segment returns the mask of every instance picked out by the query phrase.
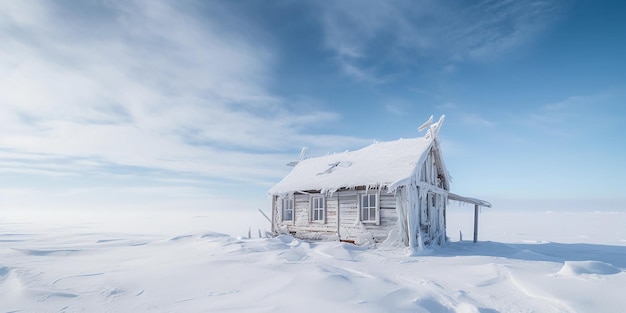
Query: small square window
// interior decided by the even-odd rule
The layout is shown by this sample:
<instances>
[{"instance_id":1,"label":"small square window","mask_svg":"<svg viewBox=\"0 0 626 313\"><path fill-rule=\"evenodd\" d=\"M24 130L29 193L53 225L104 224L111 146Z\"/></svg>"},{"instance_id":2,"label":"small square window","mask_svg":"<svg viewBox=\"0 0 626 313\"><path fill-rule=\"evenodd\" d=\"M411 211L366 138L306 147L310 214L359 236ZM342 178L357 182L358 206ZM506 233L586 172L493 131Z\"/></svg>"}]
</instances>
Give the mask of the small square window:
<instances>
[{"instance_id":1,"label":"small square window","mask_svg":"<svg viewBox=\"0 0 626 313\"><path fill-rule=\"evenodd\" d=\"M282 220L285 221L293 221L294 213L294 203L293 199L285 198L286 199L282 199Z\"/></svg>"},{"instance_id":2,"label":"small square window","mask_svg":"<svg viewBox=\"0 0 626 313\"><path fill-rule=\"evenodd\" d=\"M365 194L361 196L361 221L368 222L377 222L377 215L376 217L377 212L376 207L377 209L377 199L376 194Z\"/></svg>"},{"instance_id":3,"label":"small square window","mask_svg":"<svg viewBox=\"0 0 626 313\"><path fill-rule=\"evenodd\" d=\"M312 198L311 209L311 217L312 221L324 221L325 219L325 202L323 197L314 197Z\"/></svg>"}]
</instances>

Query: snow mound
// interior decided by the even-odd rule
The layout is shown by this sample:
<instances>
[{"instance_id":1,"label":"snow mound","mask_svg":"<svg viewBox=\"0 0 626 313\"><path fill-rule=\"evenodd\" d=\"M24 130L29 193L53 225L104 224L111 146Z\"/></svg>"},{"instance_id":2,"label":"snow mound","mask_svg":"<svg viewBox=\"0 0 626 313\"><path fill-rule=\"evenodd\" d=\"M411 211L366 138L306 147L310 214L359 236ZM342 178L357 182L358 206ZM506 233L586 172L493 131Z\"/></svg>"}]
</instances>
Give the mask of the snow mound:
<instances>
[{"instance_id":1,"label":"snow mound","mask_svg":"<svg viewBox=\"0 0 626 313\"><path fill-rule=\"evenodd\" d=\"M358 246L351 244L341 242L336 244L331 245L327 245L320 247L317 251L321 254L334 259L352 261L356 261L359 251L363 251L368 248Z\"/></svg>"},{"instance_id":2,"label":"snow mound","mask_svg":"<svg viewBox=\"0 0 626 313\"><path fill-rule=\"evenodd\" d=\"M0 281L4 280L4 278L8 275L9 271L9 268L4 266L0 266Z\"/></svg>"},{"instance_id":3,"label":"snow mound","mask_svg":"<svg viewBox=\"0 0 626 313\"><path fill-rule=\"evenodd\" d=\"M626 306L623 287L626 283L625 245L613 245L614 241L589 244L508 244L497 242L449 242L445 247L425 250L421 256L406 258L405 249L375 249L334 241L308 241L285 235L269 238L239 238L208 230L205 219L193 219L179 228L167 227L174 219L168 214L155 217L159 230L109 231L123 216L113 221L101 221L97 224L69 224L63 227L41 223L9 223L0 215L0 312L300 312L400 312L485 313L508 312L613 312ZM616 217L607 214L599 224L588 228L599 233L589 233L591 238L607 238L605 224ZM588 222L588 215L573 214L554 226L582 225ZM505 234L511 226L493 221L492 233ZM626 219L625 214L613 228L619 241ZM497 220L520 222L520 215L508 213ZM537 215L530 214L520 229L537 222ZM569 235L572 241L578 240L579 227ZM560 236L565 233L558 228L549 230Z\"/></svg>"},{"instance_id":4,"label":"snow mound","mask_svg":"<svg viewBox=\"0 0 626 313\"><path fill-rule=\"evenodd\" d=\"M555 261L557 260L553 257L548 256L544 254L539 253L535 251L527 249L523 249L511 255L511 256L518 259L528 260L545 261Z\"/></svg>"},{"instance_id":5,"label":"snow mound","mask_svg":"<svg viewBox=\"0 0 626 313\"><path fill-rule=\"evenodd\" d=\"M0 299L7 296L16 295L20 293L24 289L21 281L14 271L10 268L5 266L0 266Z\"/></svg>"},{"instance_id":6,"label":"snow mound","mask_svg":"<svg viewBox=\"0 0 626 313\"><path fill-rule=\"evenodd\" d=\"M606 263L597 261L565 261L563 267L555 274L563 276L576 276L584 274L609 275L616 274L622 271L611 264Z\"/></svg>"},{"instance_id":7,"label":"snow mound","mask_svg":"<svg viewBox=\"0 0 626 313\"><path fill-rule=\"evenodd\" d=\"M456 306L455 312L458 313L478 313L485 312L488 310L481 310L475 306L471 304L467 303L460 303L460 304Z\"/></svg>"},{"instance_id":8,"label":"snow mound","mask_svg":"<svg viewBox=\"0 0 626 313\"><path fill-rule=\"evenodd\" d=\"M68 256L78 252L81 252L83 250L73 249L13 249L20 252L26 255L35 256Z\"/></svg>"},{"instance_id":9,"label":"snow mound","mask_svg":"<svg viewBox=\"0 0 626 313\"><path fill-rule=\"evenodd\" d=\"M296 249L292 250L284 251L280 253L279 252L278 259L289 263L290 262L299 262L304 260L307 259L308 255L307 254L304 250L300 249Z\"/></svg>"},{"instance_id":10,"label":"snow mound","mask_svg":"<svg viewBox=\"0 0 626 313\"><path fill-rule=\"evenodd\" d=\"M440 302L439 300L432 296L427 296L416 301L420 309L416 312L425 312L423 313L432 312L451 313L455 313L455 310L447 305ZM464 313L468 311L460 311Z\"/></svg>"},{"instance_id":11,"label":"snow mound","mask_svg":"<svg viewBox=\"0 0 626 313\"><path fill-rule=\"evenodd\" d=\"M230 237L229 235L217 232L209 231L207 232L205 232L202 236L202 238L215 238Z\"/></svg>"},{"instance_id":12,"label":"snow mound","mask_svg":"<svg viewBox=\"0 0 626 313\"><path fill-rule=\"evenodd\" d=\"M293 242L295 238L289 235L286 235L282 234L275 237L274 236L274 240L279 241L286 244L289 244Z\"/></svg>"}]
</instances>

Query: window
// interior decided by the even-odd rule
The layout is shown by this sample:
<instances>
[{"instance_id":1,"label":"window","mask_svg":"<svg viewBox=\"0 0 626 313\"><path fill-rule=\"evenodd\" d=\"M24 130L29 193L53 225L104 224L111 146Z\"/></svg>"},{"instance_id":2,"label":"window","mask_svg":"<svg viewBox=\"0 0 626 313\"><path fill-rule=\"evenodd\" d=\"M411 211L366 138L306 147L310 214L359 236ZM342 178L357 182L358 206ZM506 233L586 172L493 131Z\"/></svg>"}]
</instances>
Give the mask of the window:
<instances>
[{"instance_id":1,"label":"window","mask_svg":"<svg viewBox=\"0 0 626 313\"><path fill-rule=\"evenodd\" d=\"M284 198L283 200L282 198L282 220L285 221L293 221L294 207L294 203L293 199L288 198Z\"/></svg>"},{"instance_id":2,"label":"window","mask_svg":"<svg viewBox=\"0 0 626 313\"><path fill-rule=\"evenodd\" d=\"M324 221L325 219L324 214L325 216L325 202L323 197L314 197L312 198L311 209L312 209L311 213L311 217L312 221Z\"/></svg>"},{"instance_id":3,"label":"window","mask_svg":"<svg viewBox=\"0 0 626 313\"><path fill-rule=\"evenodd\" d=\"M377 203L376 194L362 194L361 197L361 221L368 222L377 222L377 217L376 215L377 211Z\"/></svg>"}]
</instances>

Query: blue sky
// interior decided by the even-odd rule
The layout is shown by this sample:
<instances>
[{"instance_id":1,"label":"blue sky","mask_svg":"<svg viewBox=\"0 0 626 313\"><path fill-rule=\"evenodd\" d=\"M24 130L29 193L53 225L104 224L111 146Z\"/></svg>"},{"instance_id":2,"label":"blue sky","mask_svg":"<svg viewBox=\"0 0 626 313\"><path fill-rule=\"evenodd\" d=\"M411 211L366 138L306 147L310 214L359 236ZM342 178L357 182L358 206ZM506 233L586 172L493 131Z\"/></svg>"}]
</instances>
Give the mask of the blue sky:
<instances>
[{"instance_id":1,"label":"blue sky","mask_svg":"<svg viewBox=\"0 0 626 313\"><path fill-rule=\"evenodd\" d=\"M301 147L307 146L311 156L356 149L373 142L418 136L417 127L431 115L447 115L440 135L447 167L453 177L452 190L460 194L485 198L501 208L516 207L547 209L565 206L599 209L625 209L624 191L626 135L626 22L622 16L626 6L622 1L395 1L1 1L0 11L0 208L124 210L131 208L160 209L268 208L267 190L290 171L284 164L297 158Z\"/></svg>"}]
</instances>

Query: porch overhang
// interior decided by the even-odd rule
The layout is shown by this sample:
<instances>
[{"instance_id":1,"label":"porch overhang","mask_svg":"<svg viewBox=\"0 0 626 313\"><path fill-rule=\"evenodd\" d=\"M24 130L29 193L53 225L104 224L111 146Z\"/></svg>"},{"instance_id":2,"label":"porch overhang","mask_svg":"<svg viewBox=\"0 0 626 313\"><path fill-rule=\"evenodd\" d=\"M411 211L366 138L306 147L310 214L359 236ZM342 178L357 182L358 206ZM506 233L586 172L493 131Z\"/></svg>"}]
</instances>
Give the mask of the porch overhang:
<instances>
[{"instance_id":1,"label":"porch overhang","mask_svg":"<svg viewBox=\"0 0 626 313\"><path fill-rule=\"evenodd\" d=\"M448 193L448 199L460 202L474 204L474 227L473 242L476 243L478 238L478 214L480 206L488 207L492 207L491 203L487 201L479 199L468 197L461 196L453 193Z\"/></svg>"},{"instance_id":2,"label":"porch overhang","mask_svg":"<svg viewBox=\"0 0 626 313\"><path fill-rule=\"evenodd\" d=\"M448 199L451 200L467 203L486 207L492 207L491 203L487 201L479 199L468 197L458 195L450 192L449 194L448 192Z\"/></svg>"}]
</instances>

